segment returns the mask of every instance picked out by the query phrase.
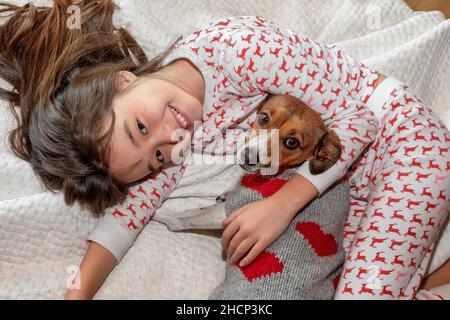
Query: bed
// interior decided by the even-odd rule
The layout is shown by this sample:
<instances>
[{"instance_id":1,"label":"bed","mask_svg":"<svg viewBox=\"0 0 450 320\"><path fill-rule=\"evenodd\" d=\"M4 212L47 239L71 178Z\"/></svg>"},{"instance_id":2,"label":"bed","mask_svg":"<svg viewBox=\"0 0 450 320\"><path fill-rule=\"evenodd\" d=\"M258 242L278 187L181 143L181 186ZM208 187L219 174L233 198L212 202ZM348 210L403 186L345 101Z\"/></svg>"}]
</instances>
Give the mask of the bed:
<instances>
[{"instance_id":1,"label":"bed","mask_svg":"<svg viewBox=\"0 0 450 320\"><path fill-rule=\"evenodd\" d=\"M151 57L163 50L181 34L187 34L219 18L240 15L257 15L273 21L281 26L322 42L336 44L352 55L388 75L393 75L410 85L442 118L450 128L450 83L448 74L450 69L450 22L439 12L414 12L401 0L289 0L229 1L199 0L182 1L178 0L116 0L122 10L115 17L116 22L130 28ZM67 283L80 263L87 247L86 239L96 222L96 218L77 206L69 207L65 205L61 194L53 194L45 190L34 175L29 164L13 156L6 141L6 136L14 124L4 102L0 102L0 299L63 299ZM202 230L173 232L169 223L161 213L166 209L194 208L214 203L216 197L229 188L239 179L241 172L236 166L224 165L201 166L190 165L179 186L144 230L122 261L112 272L95 298L100 299L205 299L222 280L225 274L225 263L222 258L220 240L216 234ZM433 271L450 257L450 229L446 228L435 252L429 271ZM48 4L50 1L32 1L38 4ZM21 0L14 3L27 3Z\"/></svg>"}]
</instances>

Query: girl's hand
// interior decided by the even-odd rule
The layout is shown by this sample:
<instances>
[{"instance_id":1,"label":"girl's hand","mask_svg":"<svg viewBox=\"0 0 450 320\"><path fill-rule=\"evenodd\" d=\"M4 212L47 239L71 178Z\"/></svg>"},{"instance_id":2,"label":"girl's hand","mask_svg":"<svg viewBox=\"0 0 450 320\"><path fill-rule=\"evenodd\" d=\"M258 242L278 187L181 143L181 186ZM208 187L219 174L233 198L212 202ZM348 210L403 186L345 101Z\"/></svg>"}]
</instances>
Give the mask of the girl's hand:
<instances>
[{"instance_id":1,"label":"girl's hand","mask_svg":"<svg viewBox=\"0 0 450 320\"><path fill-rule=\"evenodd\" d=\"M231 263L235 263L240 260L243 255L247 254L238 265L244 267L250 263L282 234L289 225L292 220L293 216L292 212L285 212L290 209L284 207L274 196L245 205L234 212L224 221L225 229L222 236L222 248L227 251Z\"/></svg>"}]
</instances>

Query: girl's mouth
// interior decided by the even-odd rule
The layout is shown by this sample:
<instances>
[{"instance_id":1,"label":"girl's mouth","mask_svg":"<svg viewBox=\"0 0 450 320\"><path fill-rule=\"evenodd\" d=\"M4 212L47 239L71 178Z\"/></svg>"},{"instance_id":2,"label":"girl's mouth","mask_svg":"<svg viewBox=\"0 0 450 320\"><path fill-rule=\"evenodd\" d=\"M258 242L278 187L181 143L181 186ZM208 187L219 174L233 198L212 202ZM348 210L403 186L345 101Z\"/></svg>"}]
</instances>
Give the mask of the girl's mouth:
<instances>
[{"instance_id":1,"label":"girl's mouth","mask_svg":"<svg viewBox=\"0 0 450 320\"><path fill-rule=\"evenodd\" d=\"M176 108L170 105L169 106L177 121L181 128L186 129L191 125L191 121L189 117L183 112L180 111Z\"/></svg>"}]
</instances>

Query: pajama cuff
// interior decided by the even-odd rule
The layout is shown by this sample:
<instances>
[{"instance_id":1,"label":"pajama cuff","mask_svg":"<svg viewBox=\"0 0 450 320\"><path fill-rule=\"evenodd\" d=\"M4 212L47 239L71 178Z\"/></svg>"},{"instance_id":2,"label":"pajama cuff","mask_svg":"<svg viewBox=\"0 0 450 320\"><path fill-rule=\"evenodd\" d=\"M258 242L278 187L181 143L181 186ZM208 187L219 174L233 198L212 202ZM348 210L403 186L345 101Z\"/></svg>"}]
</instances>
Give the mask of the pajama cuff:
<instances>
[{"instance_id":1,"label":"pajama cuff","mask_svg":"<svg viewBox=\"0 0 450 320\"><path fill-rule=\"evenodd\" d=\"M383 107L385 103L394 89L403 84L403 83L394 77L391 76L386 78L373 92L368 100L366 104L368 108L372 111L379 120L383 118L385 111Z\"/></svg>"},{"instance_id":2,"label":"pajama cuff","mask_svg":"<svg viewBox=\"0 0 450 320\"><path fill-rule=\"evenodd\" d=\"M320 174L314 175L310 173L309 166L309 161L305 161L301 166L296 169L296 173L301 175L313 184L319 192L319 196L331 186L335 182L339 179L343 177L344 172L338 163L334 164L331 168Z\"/></svg>"},{"instance_id":3,"label":"pajama cuff","mask_svg":"<svg viewBox=\"0 0 450 320\"><path fill-rule=\"evenodd\" d=\"M97 222L96 226L87 239L87 241L92 241L102 246L110 252L116 259L116 265L120 262L127 251L131 246L135 240L134 236L118 223L120 222L113 220L116 219L109 214L105 214Z\"/></svg>"}]
</instances>

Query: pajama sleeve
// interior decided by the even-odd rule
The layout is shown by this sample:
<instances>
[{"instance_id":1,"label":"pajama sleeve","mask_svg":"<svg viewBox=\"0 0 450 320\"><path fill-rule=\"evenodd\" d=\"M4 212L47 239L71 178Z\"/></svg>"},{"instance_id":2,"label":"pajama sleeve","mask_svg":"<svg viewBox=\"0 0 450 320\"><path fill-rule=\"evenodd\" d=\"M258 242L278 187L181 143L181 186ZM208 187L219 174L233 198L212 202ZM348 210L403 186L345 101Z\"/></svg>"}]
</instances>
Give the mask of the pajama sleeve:
<instances>
[{"instance_id":1,"label":"pajama sleeve","mask_svg":"<svg viewBox=\"0 0 450 320\"><path fill-rule=\"evenodd\" d=\"M309 162L304 162L296 172L306 178L322 193L337 180L342 177L353 162L370 143L374 141L378 124L374 114L364 105L375 86L378 73L357 62L334 47L317 43L310 39L301 37L289 30L281 30L274 24L258 17L248 16L246 23L246 27L233 35L224 57L230 61L226 69L231 82L242 94L253 96L264 94L289 94L302 100L321 115L326 125L334 130L339 137L343 146L342 156L335 165L322 174L312 175L309 170Z\"/></svg>"},{"instance_id":2,"label":"pajama sleeve","mask_svg":"<svg viewBox=\"0 0 450 320\"><path fill-rule=\"evenodd\" d=\"M184 170L184 165L179 165L163 170L154 178L134 186L129 189L128 196L125 202L121 205L116 206L107 210L105 214L98 220L94 229L87 239L97 243L110 251L119 263L127 251L133 244L135 240L146 224L153 216L156 210L174 189L181 178Z\"/></svg>"}]
</instances>

